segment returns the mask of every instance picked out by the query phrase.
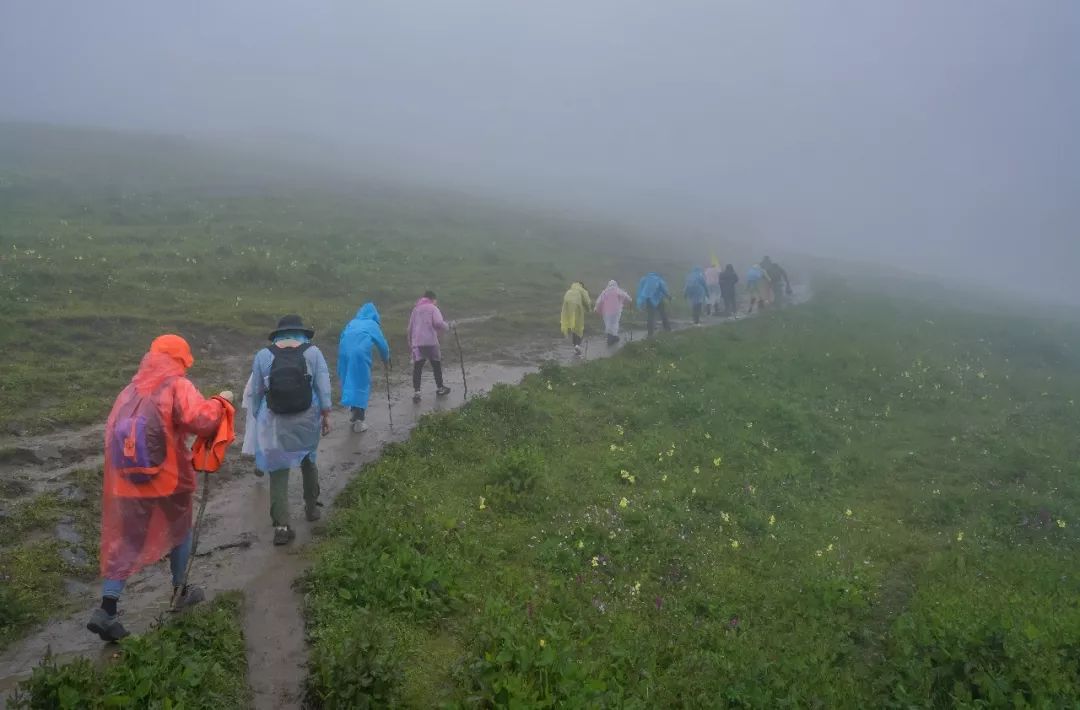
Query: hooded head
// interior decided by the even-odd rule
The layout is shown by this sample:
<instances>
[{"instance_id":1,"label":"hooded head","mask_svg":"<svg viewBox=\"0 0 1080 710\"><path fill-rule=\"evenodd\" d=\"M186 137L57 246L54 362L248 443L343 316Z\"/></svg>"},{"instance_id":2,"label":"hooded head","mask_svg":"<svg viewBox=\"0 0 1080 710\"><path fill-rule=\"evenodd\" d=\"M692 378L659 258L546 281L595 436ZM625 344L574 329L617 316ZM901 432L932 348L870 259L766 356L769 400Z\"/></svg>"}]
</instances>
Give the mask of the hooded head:
<instances>
[{"instance_id":1,"label":"hooded head","mask_svg":"<svg viewBox=\"0 0 1080 710\"><path fill-rule=\"evenodd\" d=\"M134 376L132 382L141 393L154 390L167 378L182 376L195 363L188 341L177 335L167 334L158 337L151 344L149 351L144 355Z\"/></svg>"},{"instance_id":2,"label":"hooded head","mask_svg":"<svg viewBox=\"0 0 1080 710\"><path fill-rule=\"evenodd\" d=\"M353 320L372 320L376 323L381 325L381 320L380 315L375 305L371 302L366 302L359 310Z\"/></svg>"},{"instance_id":3,"label":"hooded head","mask_svg":"<svg viewBox=\"0 0 1080 710\"><path fill-rule=\"evenodd\" d=\"M734 273L735 270L732 264L727 264L725 268L725 273Z\"/></svg>"},{"instance_id":4,"label":"hooded head","mask_svg":"<svg viewBox=\"0 0 1080 710\"><path fill-rule=\"evenodd\" d=\"M168 356L178 364L186 371L194 364L194 358L189 345L185 339L180 336L172 334L166 334L156 338L151 344L149 352Z\"/></svg>"},{"instance_id":5,"label":"hooded head","mask_svg":"<svg viewBox=\"0 0 1080 710\"><path fill-rule=\"evenodd\" d=\"M614 280L610 280L606 288L609 289L617 289L618 285L616 281Z\"/></svg>"}]
</instances>

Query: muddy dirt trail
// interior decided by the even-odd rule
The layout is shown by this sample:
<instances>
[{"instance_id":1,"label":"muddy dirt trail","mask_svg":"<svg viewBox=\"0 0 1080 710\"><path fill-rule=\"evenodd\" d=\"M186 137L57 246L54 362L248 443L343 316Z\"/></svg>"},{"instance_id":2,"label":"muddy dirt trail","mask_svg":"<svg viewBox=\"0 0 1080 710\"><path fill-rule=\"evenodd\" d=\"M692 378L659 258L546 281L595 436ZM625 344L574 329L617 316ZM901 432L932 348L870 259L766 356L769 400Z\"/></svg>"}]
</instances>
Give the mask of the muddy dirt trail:
<instances>
[{"instance_id":1,"label":"muddy dirt trail","mask_svg":"<svg viewBox=\"0 0 1080 710\"><path fill-rule=\"evenodd\" d=\"M226 479L213 479L191 582L203 586L211 597L215 591L242 589L246 599L244 627L254 708L292 708L301 706L307 659L301 596L294 585L309 563L306 549L322 522L310 523L303 520L303 505L299 472L293 472L289 485L292 524L298 535L289 547L273 547L269 511L268 477L256 475L251 462L236 464L241 472ZM410 382L401 381L391 384L392 429L389 421L385 386L380 389L378 365L368 415L369 430L363 434L350 432L347 413L339 408L332 413L332 432L323 439L318 452L324 519L333 513L331 504L344 487L367 464L378 458L385 444L405 440L422 415L453 409L465 402L457 353L452 342L446 343L445 378L452 391L446 398L436 398L430 370L425 371L423 400L414 404ZM109 651L85 626L86 619L99 600L94 589L85 593L84 610L52 622L0 653L0 701L49 650L60 659L82 656L103 658ZM586 353L578 358L566 341L551 341L498 350L499 362L465 362L469 397L481 395L500 383L515 384L545 361L554 360L566 364L609 357L632 339L641 339L645 333L630 329L619 346L607 347L602 334L588 336ZM121 601L124 625L133 633L141 633L166 616L172 586L167 564L156 564L131 578ZM732 320L703 317L704 325L719 325ZM674 321L676 330L693 326L690 322ZM807 293L799 292L795 301L806 300ZM239 456L239 445L229 456Z\"/></svg>"}]
</instances>

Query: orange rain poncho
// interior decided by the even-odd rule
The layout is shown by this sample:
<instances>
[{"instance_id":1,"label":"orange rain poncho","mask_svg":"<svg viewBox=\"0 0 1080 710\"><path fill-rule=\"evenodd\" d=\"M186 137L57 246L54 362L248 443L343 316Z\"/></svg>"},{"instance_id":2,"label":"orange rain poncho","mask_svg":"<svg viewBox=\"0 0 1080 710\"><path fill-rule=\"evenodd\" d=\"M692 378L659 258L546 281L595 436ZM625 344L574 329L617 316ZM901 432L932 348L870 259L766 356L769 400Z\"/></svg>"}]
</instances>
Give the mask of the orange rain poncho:
<instances>
[{"instance_id":1,"label":"orange rain poncho","mask_svg":"<svg viewBox=\"0 0 1080 710\"><path fill-rule=\"evenodd\" d=\"M174 334L156 338L129 385L117 397L106 425L100 554L100 572L105 579L125 580L144 566L157 561L186 538L192 526L192 503L196 480L186 439L190 435L214 437L225 412L226 403L218 399L204 399L184 373L195 362L187 342Z\"/></svg>"}]
</instances>

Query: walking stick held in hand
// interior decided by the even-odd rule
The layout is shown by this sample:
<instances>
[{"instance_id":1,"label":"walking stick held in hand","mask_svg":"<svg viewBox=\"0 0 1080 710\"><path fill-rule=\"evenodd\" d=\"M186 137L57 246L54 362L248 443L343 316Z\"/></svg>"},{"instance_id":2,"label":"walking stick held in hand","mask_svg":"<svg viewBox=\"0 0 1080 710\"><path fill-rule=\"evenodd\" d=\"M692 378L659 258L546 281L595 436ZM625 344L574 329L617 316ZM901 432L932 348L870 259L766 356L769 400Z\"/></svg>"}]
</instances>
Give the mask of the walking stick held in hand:
<instances>
[{"instance_id":1,"label":"walking stick held in hand","mask_svg":"<svg viewBox=\"0 0 1080 710\"><path fill-rule=\"evenodd\" d=\"M468 393L468 389L462 350L456 324L455 324L453 328L456 344L458 350L463 382L464 397L467 401Z\"/></svg>"},{"instance_id":2,"label":"walking stick held in hand","mask_svg":"<svg viewBox=\"0 0 1080 710\"><path fill-rule=\"evenodd\" d=\"M383 362L387 396L389 425L392 432L393 429L392 409L391 398L391 394L389 372L389 362L385 360Z\"/></svg>"}]
</instances>

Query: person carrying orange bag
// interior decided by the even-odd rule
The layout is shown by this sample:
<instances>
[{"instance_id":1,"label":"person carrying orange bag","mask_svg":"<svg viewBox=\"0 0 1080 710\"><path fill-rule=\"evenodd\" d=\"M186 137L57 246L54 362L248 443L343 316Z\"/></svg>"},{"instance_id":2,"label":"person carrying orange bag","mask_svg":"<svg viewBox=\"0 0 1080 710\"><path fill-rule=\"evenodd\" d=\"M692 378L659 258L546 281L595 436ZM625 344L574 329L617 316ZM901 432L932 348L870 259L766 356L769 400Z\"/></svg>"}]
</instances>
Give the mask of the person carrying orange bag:
<instances>
[{"instance_id":1,"label":"person carrying orange bag","mask_svg":"<svg viewBox=\"0 0 1080 710\"><path fill-rule=\"evenodd\" d=\"M168 554L174 582L172 607L178 609L195 604L205 598L202 590L183 583L191 548L193 496L196 486L195 471L186 441L190 434L216 441L223 421L232 416L232 392L226 391L205 400L185 374L194 362L189 344L178 335L163 335L154 340L129 385L117 397L106 424L100 553L100 572L104 579L101 606L94 611L86 627L107 643L129 635L118 619L118 600L129 577Z\"/></svg>"}]
</instances>

